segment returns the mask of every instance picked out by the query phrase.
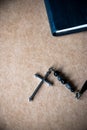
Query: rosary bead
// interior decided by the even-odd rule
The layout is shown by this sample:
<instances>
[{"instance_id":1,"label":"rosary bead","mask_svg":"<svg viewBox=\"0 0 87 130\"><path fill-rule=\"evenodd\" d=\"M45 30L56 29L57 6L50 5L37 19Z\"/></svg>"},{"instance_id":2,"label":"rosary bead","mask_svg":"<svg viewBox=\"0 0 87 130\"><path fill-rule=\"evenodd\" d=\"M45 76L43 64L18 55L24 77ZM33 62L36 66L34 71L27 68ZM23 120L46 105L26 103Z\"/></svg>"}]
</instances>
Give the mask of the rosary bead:
<instances>
[{"instance_id":1,"label":"rosary bead","mask_svg":"<svg viewBox=\"0 0 87 130\"><path fill-rule=\"evenodd\" d=\"M57 78L60 82L62 79L63 78L59 75L58 74Z\"/></svg>"},{"instance_id":2,"label":"rosary bead","mask_svg":"<svg viewBox=\"0 0 87 130\"><path fill-rule=\"evenodd\" d=\"M67 83L65 84L68 89L70 89L71 92L74 92L75 90L70 83Z\"/></svg>"},{"instance_id":3,"label":"rosary bead","mask_svg":"<svg viewBox=\"0 0 87 130\"><path fill-rule=\"evenodd\" d=\"M58 71L54 71L54 76L58 77L57 76L61 73Z\"/></svg>"},{"instance_id":4,"label":"rosary bead","mask_svg":"<svg viewBox=\"0 0 87 130\"><path fill-rule=\"evenodd\" d=\"M66 84L67 83L66 79L62 79L61 82L62 84Z\"/></svg>"},{"instance_id":5,"label":"rosary bead","mask_svg":"<svg viewBox=\"0 0 87 130\"><path fill-rule=\"evenodd\" d=\"M76 91L76 97L78 100L81 96L81 94L79 90L77 93Z\"/></svg>"},{"instance_id":6,"label":"rosary bead","mask_svg":"<svg viewBox=\"0 0 87 130\"><path fill-rule=\"evenodd\" d=\"M57 79L60 81L61 81L62 84L66 84L67 80L66 82L66 78L65 80L60 74L58 77L57 75Z\"/></svg>"},{"instance_id":7,"label":"rosary bead","mask_svg":"<svg viewBox=\"0 0 87 130\"><path fill-rule=\"evenodd\" d=\"M87 79L86 81L82 87L81 90L77 91L76 94L76 98L79 99L83 93L87 90Z\"/></svg>"}]
</instances>

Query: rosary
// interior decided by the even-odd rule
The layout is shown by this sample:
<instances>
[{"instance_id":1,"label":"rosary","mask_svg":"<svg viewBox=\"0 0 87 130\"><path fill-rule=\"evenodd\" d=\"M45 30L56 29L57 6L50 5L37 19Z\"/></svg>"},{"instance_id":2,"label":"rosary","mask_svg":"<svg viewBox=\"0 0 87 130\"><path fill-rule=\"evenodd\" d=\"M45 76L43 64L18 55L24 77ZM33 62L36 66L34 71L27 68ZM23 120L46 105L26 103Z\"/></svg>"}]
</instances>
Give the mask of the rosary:
<instances>
[{"instance_id":1,"label":"rosary","mask_svg":"<svg viewBox=\"0 0 87 130\"><path fill-rule=\"evenodd\" d=\"M49 84L49 85L53 85L53 82L52 82L47 79L49 75L53 72L54 75L57 79L59 81L67 88L72 92L75 93L75 96L78 100L80 98L83 93L87 90L87 79L86 81L82 87L81 90L77 91L75 87L73 87L72 83L59 71L54 68L55 67L50 67L52 68L49 68L47 72L44 77L43 77L37 73L34 75L42 80L33 93L29 98L29 101L32 101L39 90L43 84L45 82Z\"/></svg>"}]
</instances>

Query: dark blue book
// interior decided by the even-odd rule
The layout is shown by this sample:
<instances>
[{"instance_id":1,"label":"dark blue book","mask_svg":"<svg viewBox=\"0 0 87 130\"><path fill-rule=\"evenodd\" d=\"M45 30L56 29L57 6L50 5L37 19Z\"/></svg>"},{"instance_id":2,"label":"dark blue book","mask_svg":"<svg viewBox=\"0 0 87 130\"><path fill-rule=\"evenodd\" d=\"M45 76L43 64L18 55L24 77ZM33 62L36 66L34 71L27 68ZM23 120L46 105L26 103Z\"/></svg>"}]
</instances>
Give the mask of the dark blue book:
<instances>
[{"instance_id":1,"label":"dark blue book","mask_svg":"<svg viewBox=\"0 0 87 130\"><path fill-rule=\"evenodd\" d=\"M73 33L87 30L87 0L44 0L46 8L49 21L52 34L54 35L52 36L56 36L63 35Z\"/></svg>"}]
</instances>

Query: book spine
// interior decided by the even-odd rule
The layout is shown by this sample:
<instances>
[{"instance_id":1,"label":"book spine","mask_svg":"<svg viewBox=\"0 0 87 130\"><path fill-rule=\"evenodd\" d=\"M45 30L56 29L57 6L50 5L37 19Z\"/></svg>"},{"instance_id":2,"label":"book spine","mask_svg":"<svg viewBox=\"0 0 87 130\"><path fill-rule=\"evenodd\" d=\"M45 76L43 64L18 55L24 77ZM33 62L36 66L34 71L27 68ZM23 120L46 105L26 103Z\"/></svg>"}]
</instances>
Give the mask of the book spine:
<instances>
[{"instance_id":1,"label":"book spine","mask_svg":"<svg viewBox=\"0 0 87 130\"><path fill-rule=\"evenodd\" d=\"M53 17L51 10L51 8L49 0L44 0L45 5L46 9L49 22L52 34L52 35L56 36L56 30L54 22Z\"/></svg>"}]
</instances>

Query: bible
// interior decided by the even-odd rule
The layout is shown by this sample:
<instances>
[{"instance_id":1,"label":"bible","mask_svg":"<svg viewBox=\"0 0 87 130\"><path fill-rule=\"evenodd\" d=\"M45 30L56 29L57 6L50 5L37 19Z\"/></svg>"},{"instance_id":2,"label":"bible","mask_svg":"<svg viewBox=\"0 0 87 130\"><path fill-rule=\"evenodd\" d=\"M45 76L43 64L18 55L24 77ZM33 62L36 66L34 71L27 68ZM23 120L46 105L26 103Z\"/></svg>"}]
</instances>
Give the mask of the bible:
<instances>
[{"instance_id":1,"label":"bible","mask_svg":"<svg viewBox=\"0 0 87 130\"><path fill-rule=\"evenodd\" d=\"M47 13L50 26L51 30L53 36L58 36L62 35L69 34L82 31L86 31L87 29L87 0L44 0Z\"/></svg>"}]
</instances>

